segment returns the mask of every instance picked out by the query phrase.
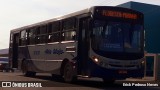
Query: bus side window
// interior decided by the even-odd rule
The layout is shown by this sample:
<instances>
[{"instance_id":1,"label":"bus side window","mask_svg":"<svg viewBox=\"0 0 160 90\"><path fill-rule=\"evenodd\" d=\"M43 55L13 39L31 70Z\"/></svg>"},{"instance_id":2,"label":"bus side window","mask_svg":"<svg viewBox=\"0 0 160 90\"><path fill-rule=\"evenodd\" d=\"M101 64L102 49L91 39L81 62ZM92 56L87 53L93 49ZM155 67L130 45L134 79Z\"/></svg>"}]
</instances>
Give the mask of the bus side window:
<instances>
[{"instance_id":1,"label":"bus side window","mask_svg":"<svg viewBox=\"0 0 160 90\"><path fill-rule=\"evenodd\" d=\"M36 37L35 39L36 33L36 28L34 27L32 28L31 28L27 31L28 33L28 39L27 37L28 41L28 45L32 45L36 43Z\"/></svg>"},{"instance_id":2,"label":"bus side window","mask_svg":"<svg viewBox=\"0 0 160 90\"><path fill-rule=\"evenodd\" d=\"M64 41L75 40L76 36L76 31L66 31L68 32L63 32L62 35L62 40Z\"/></svg>"},{"instance_id":3,"label":"bus side window","mask_svg":"<svg viewBox=\"0 0 160 90\"><path fill-rule=\"evenodd\" d=\"M49 34L48 37L48 42L49 44L52 40L53 36Z\"/></svg>"},{"instance_id":4,"label":"bus side window","mask_svg":"<svg viewBox=\"0 0 160 90\"><path fill-rule=\"evenodd\" d=\"M75 40L76 36L76 18L70 18L63 20L62 25L62 33L61 37L62 41L66 41Z\"/></svg>"},{"instance_id":5,"label":"bus side window","mask_svg":"<svg viewBox=\"0 0 160 90\"><path fill-rule=\"evenodd\" d=\"M47 25L42 25L37 27L36 28L36 34L35 38L36 44L41 44L46 43L47 39Z\"/></svg>"},{"instance_id":6,"label":"bus side window","mask_svg":"<svg viewBox=\"0 0 160 90\"><path fill-rule=\"evenodd\" d=\"M23 46L26 45L26 40L27 42L26 37L26 33L27 35L26 30L24 30L20 32L19 45L19 46Z\"/></svg>"},{"instance_id":7,"label":"bus side window","mask_svg":"<svg viewBox=\"0 0 160 90\"><path fill-rule=\"evenodd\" d=\"M48 39L48 43L55 42L59 42L60 40L60 22L58 21L54 22L53 22L48 25L48 34L49 32Z\"/></svg>"},{"instance_id":8,"label":"bus side window","mask_svg":"<svg viewBox=\"0 0 160 90\"><path fill-rule=\"evenodd\" d=\"M42 25L40 28L40 36L39 34L40 39L39 43L46 43L47 39L47 25Z\"/></svg>"}]
</instances>

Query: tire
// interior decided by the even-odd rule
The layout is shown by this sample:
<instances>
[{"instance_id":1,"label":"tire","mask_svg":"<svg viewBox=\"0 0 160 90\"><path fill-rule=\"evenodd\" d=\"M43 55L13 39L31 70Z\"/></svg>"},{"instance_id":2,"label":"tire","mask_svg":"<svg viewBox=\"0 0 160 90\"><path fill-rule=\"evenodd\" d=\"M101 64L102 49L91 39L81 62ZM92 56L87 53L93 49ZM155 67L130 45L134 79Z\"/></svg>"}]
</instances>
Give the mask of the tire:
<instances>
[{"instance_id":1,"label":"tire","mask_svg":"<svg viewBox=\"0 0 160 90\"><path fill-rule=\"evenodd\" d=\"M36 72L28 71L27 64L28 63L24 60L22 60L21 69L24 76L30 77L34 77L36 74Z\"/></svg>"},{"instance_id":2,"label":"tire","mask_svg":"<svg viewBox=\"0 0 160 90\"><path fill-rule=\"evenodd\" d=\"M64 67L64 71L63 69L64 73L63 71L63 77L65 82L70 83L74 82L78 79L77 78L75 74L75 70L74 72L73 65L69 62L67 62Z\"/></svg>"}]
</instances>

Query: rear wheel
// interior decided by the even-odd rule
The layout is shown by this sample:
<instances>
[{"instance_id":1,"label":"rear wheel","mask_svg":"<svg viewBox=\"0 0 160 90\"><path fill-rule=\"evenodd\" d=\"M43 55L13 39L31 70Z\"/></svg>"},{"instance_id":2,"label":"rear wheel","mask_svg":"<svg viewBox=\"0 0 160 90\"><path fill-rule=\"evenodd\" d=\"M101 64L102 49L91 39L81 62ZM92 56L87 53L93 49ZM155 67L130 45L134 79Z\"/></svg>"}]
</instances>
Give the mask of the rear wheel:
<instances>
[{"instance_id":1,"label":"rear wheel","mask_svg":"<svg viewBox=\"0 0 160 90\"><path fill-rule=\"evenodd\" d=\"M69 83L73 82L77 80L77 76L76 78L74 71L75 72L73 68L73 65L69 62L68 61L65 65L63 75L64 81Z\"/></svg>"}]
</instances>

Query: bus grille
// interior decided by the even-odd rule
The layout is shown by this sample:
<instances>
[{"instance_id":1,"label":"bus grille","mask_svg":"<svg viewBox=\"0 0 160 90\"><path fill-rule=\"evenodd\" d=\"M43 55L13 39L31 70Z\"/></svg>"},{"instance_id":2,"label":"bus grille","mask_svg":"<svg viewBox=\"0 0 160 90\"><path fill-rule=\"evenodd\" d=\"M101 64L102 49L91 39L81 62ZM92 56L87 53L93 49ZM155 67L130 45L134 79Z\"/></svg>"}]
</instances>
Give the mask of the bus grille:
<instances>
[{"instance_id":1,"label":"bus grille","mask_svg":"<svg viewBox=\"0 0 160 90\"><path fill-rule=\"evenodd\" d=\"M136 65L118 65L108 64L112 67L124 67L129 68L136 67Z\"/></svg>"}]
</instances>

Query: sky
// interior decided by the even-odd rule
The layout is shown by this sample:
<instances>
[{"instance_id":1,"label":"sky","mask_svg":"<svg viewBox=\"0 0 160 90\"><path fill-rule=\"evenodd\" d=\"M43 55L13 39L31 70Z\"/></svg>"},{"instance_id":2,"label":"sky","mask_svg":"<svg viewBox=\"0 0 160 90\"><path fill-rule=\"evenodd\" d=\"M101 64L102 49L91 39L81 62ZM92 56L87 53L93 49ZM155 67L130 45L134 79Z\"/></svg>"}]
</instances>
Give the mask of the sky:
<instances>
[{"instance_id":1,"label":"sky","mask_svg":"<svg viewBox=\"0 0 160 90\"><path fill-rule=\"evenodd\" d=\"M55 17L64 15L77 11L94 6L98 5L103 6L114 6L130 1L130 0L0 0L0 32L1 30L0 37L0 49L4 49L9 47L9 40L10 30L28 25L43 21L51 19ZM132 0L133 1L145 3L159 5L160 7L160 0Z\"/></svg>"}]
</instances>

